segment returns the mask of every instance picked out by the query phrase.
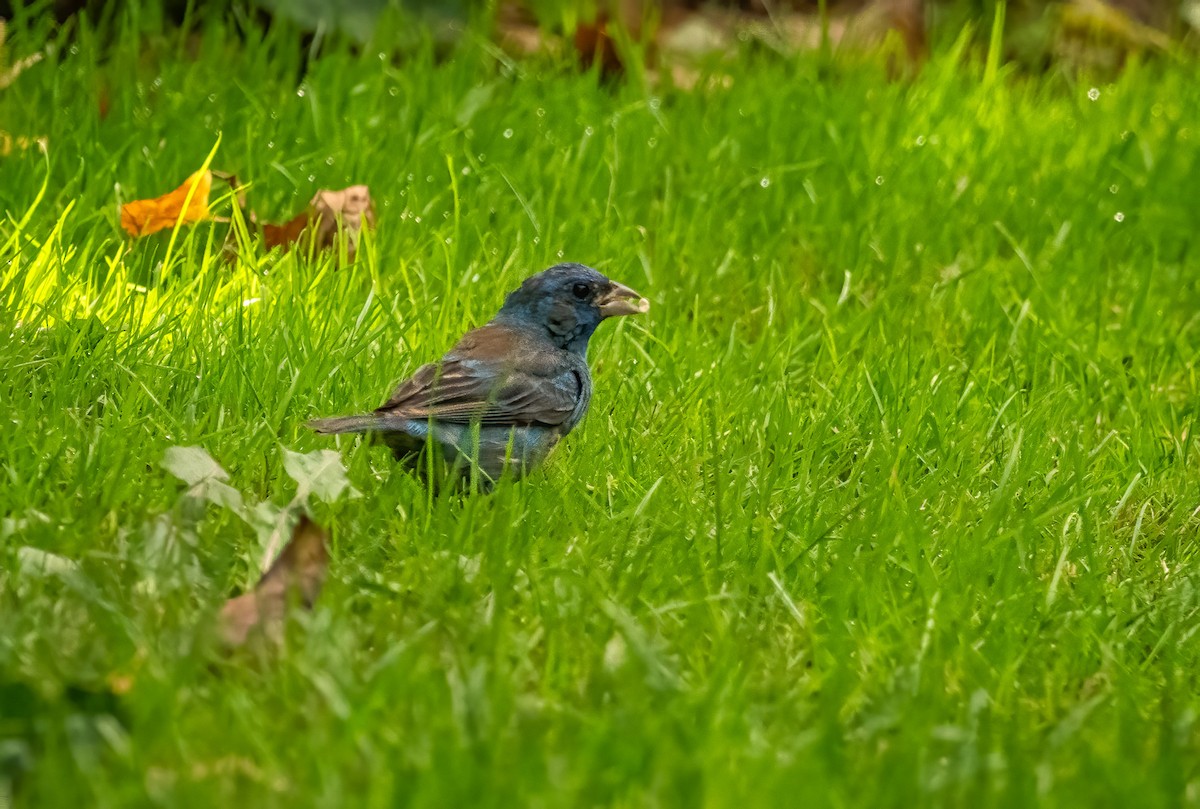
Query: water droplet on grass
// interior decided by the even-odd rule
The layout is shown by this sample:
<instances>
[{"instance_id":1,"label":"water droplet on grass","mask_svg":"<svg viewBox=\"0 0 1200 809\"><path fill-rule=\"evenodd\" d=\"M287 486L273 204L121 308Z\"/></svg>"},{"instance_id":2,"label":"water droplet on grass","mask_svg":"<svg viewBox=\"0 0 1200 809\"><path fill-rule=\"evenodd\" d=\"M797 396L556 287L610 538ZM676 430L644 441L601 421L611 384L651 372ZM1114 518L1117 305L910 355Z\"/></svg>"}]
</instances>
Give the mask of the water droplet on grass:
<instances>
[{"instance_id":1,"label":"water droplet on grass","mask_svg":"<svg viewBox=\"0 0 1200 809\"><path fill-rule=\"evenodd\" d=\"M1109 190L1111 194L1116 194L1119 190L1119 186L1115 184L1111 185L1110 184Z\"/></svg>"},{"instance_id":2,"label":"water droplet on grass","mask_svg":"<svg viewBox=\"0 0 1200 809\"><path fill-rule=\"evenodd\" d=\"M882 186L884 183L884 177L882 175L875 177L875 184L878 186Z\"/></svg>"},{"instance_id":3,"label":"water droplet on grass","mask_svg":"<svg viewBox=\"0 0 1200 809\"><path fill-rule=\"evenodd\" d=\"M926 144L926 139L924 135L919 135L915 140L916 146L922 146Z\"/></svg>"},{"instance_id":4,"label":"water droplet on grass","mask_svg":"<svg viewBox=\"0 0 1200 809\"><path fill-rule=\"evenodd\" d=\"M307 94L306 93L305 89L302 87L297 89L296 93L298 97L303 97Z\"/></svg>"},{"instance_id":5,"label":"water droplet on grass","mask_svg":"<svg viewBox=\"0 0 1200 809\"><path fill-rule=\"evenodd\" d=\"M1122 212L1118 211L1114 216L1114 220L1119 223L1124 221L1126 215Z\"/></svg>"},{"instance_id":6,"label":"water droplet on grass","mask_svg":"<svg viewBox=\"0 0 1200 809\"><path fill-rule=\"evenodd\" d=\"M513 135L513 129L507 127L502 134L505 139L511 139Z\"/></svg>"},{"instance_id":7,"label":"water droplet on grass","mask_svg":"<svg viewBox=\"0 0 1200 809\"><path fill-rule=\"evenodd\" d=\"M767 177L762 177L759 184L763 188L768 188L771 183L770 179Z\"/></svg>"},{"instance_id":8,"label":"water droplet on grass","mask_svg":"<svg viewBox=\"0 0 1200 809\"><path fill-rule=\"evenodd\" d=\"M536 115L540 118L546 116L546 109L538 107L536 111Z\"/></svg>"},{"instance_id":9,"label":"water droplet on grass","mask_svg":"<svg viewBox=\"0 0 1200 809\"><path fill-rule=\"evenodd\" d=\"M334 165L334 158L331 156L326 158L325 163L330 166Z\"/></svg>"},{"instance_id":10,"label":"water droplet on grass","mask_svg":"<svg viewBox=\"0 0 1200 809\"><path fill-rule=\"evenodd\" d=\"M1097 87L1092 87L1087 94L1088 98L1092 101L1096 101L1100 96L1100 91Z\"/></svg>"},{"instance_id":11,"label":"water droplet on grass","mask_svg":"<svg viewBox=\"0 0 1200 809\"><path fill-rule=\"evenodd\" d=\"M594 131L593 127L589 126L584 129L585 136L590 136L594 135Z\"/></svg>"},{"instance_id":12,"label":"water droplet on grass","mask_svg":"<svg viewBox=\"0 0 1200 809\"><path fill-rule=\"evenodd\" d=\"M398 88L394 87L390 87L388 92L391 97L395 97L398 96L399 92Z\"/></svg>"},{"instance_id":13,"label":"water droplet on grass","mask_svg":"<svg viewBox=\"0 0 1200 809\"><path fill-rule=\"evenodd\" d=\"M308 182L314 182L316 178L314 174L309 174L307 178Z\"/></svg>"}]
</instances>

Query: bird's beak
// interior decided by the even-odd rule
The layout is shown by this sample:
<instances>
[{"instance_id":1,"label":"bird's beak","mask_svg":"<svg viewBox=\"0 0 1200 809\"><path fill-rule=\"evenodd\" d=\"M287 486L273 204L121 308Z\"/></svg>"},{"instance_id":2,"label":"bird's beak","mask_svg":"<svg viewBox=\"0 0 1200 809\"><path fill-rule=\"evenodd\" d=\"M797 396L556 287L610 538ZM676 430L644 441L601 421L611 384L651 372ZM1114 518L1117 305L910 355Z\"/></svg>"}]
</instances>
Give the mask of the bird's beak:
<instances>
[{"instance_id":1,"label":"bird's beak","mask_svg":"<svg viewBox=\"0 0 1200 809\"><path fill-rule=\"evenodd\" d=\"M621 316L625 315L646 313L650 307L650 302L635 291L615 281L610 281L610 286L596 301L602 317Z\"/></svg>"}]
</instances>

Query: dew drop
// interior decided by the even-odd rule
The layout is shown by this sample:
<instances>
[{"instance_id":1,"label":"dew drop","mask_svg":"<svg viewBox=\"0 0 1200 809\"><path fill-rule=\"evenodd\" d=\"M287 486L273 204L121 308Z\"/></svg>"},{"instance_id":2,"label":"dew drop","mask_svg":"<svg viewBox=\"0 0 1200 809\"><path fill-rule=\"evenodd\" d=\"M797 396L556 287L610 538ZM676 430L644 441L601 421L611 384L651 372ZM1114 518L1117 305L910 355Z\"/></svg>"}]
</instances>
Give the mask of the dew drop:
<instances>
[{"instance_id":1,"label":"dew drop","mask_svg":"<svg viewBox=\"0 0 1200 809\"><path fill-rule=\"evenodd\" d=\"M564 251L560 250L556 252L556 257L560 259L564 257Z\"/></svg>"},{"instance_id":2,"label":"dew drop","mask_svg":"<svg viewBox=\"0 0 1200 809\"><path fill-rule=\"evenodd\" d=\"M1119 223L1124 221L1126 215L1122 212L1117 212L1114 216L1114 220Z\"/></svg>"},{"instance_id":3,"label":"dew drop","mask_svg":"<svg viewBox=\"0 0 1200 809\"><path fill-rule=\"evenodd\" d=\"M917 146L922 146L926 144L926 139L924 135L921 135L916 138L915 142Z\"/></svg>"},{"instance_id":4,"label":"dew drop","mask_svg":"<svg viewBox=\"0 0 1200 809\"><path fill-rule=\"evenodd\" d=\"M471 171L470 167L464 166L460 172L462 176L466 176L470 175Z\"/></svg>"},{"instance_id":5,"label":"dew drop","mask_svg":"<svg viewBox=\"0 0 1200 809\"><path fill-rule=\"evenodd\" d=\"M427 183L431 183L434 182L434 177L431 175L427 175L426 180Z\"/></svg>"},{"instance_id":6,"label":"dew drop","mask_svg":"<svg viewBox=\"0 0 1200 809\"><path fill-rule=\"evenodd\" d=\"M275 145L274 141L268 141L267 146L268 149L274 149Z\"/></svg>"},{"instance_id":7,"label":"dew drop","mask_svg":"<svg viewBox=\"0 0 1200 809\"><path fill-rule=\"evenodd\" d=\"M315 175L311 174L309 174L307 178L308 182L314 182L316 178L315 179Z\"/></svg>"},{"instance_id":8,"label":"dew drop","mask_svg":"<svg viewBox=\"0 0 1200 809\"><path fill-rule=\"evenodd\" d=\"M762 177L759 184L762 188L766 188L770 186L770 179L767 177Z\"/></svg>"},{"instance_id":9,"label":"dew drop","mask_svg":"<svg viewBox=\"0 0 1200 809\"><path fill-rule=\"evenodd\" d=\"M508 128L503 131L503 137L506 139L511 139L513 135L513 129Z\"/></svg>"},{"instance_id":10,"label":"dew drop","mask_svg":"<svg viewBox=\"0 0 1200 809\"><path fill-rule=\"evenodd\" d=\"M584 131L585 135L590 137L590 136L594 135L594 130L592 126L587 126Z\"/></svg>"},{"instance_id":11,"label":"dew drop","mask_svg":"<svg viewBox=\"0 0 1200 809\"><path fill-rule=\"evenodd\" d=\"M538 118L545 117L546 113L546 109L538 107L536 111L536 114Z\"/></svg>"},{"instance_id":12,"label":"dew drop","mask_svg":"<svg viewBox=\"0 0 1200 809\"><path fill-rule=\"evenodd\" d=\"M875 184L878 186L882 186L884 183L884 178L881 174L881 176L877 176L875 179Z\"/></svg>"},{"instance_id":13,"label":"dew drop","mask_svg":"<svg viewBox=\"0 0 1200 809\"><path fill-rule=\"evenodd\" d=\"M296 94L299 97L303 97L307 94L306 93L305 89L302 87L297 89Z\"/></svg>"},{"instance_id":14,"label":"dew drop","mask_svg":"<svg viewBox=\"0 0 1200 809\"><path fill-rule=\"evenodd\" d=\"M652 97L648 102L648 106L650 110L657 112L661 107L661 99L657 97Z\"/></svg>"},{"instance_id":15,"label":"dew drop","mask_svg":"<svg viewBox=\"0 0 1200 809\"><path fill-rule=\"evenodd\" d=\"M446 237L443 242L447 245L453 244L452 243L452 237Z\"/></svg>"},{"instance_id":16,"label":"dew drop","mask_svg":"<svg viewBox=\"0 0 1200 809\"><path fill-rule=\"evenodd\" d=\"M1088 98L1093 102L1099 99L1100 95L1100 91L1097 87L1092 87L1087 94Z\"/></svg>"},{"instance_id":17,"label":"dew drop","mask_svg":"<svg viewBox=\"0 0 1200 809\"><path fill-rule=\"evenodd\" d=\"M655 148L658 142L656 138L649 138L647 143L650 148Z\"/></svg>"},{"instance_id":18,"label":"dew drop","mask_svg":"<svg viewBox=\"0 0 1200 809\"><path fill-rule=\"evenodd\" d=\"M398 88L392 87L388 89L389 96L394 97L398 96L399 92Z\"/></svg>"},{"instance_id":19,"label":"dew drop","mask_svg":"<svg viewBox=\"0 0 1200 809\"><path fill-rule=\"evenodd\" d=\"M334 165L334 157L330 156L326 158L325 163L330 166Z\"/></svg>"},{"instance_id":20,"label":"dew drop","mask_svg":"<svg viewBox=\"0 0 1200 809\"><path fill-rule=\"evenodd\" d=\"M377 55L379 60L382 61L386 60L386 53L380 51Z\"/></svg>"},{"instance_id":21,"label":"dew drop","mask_svg":"<svg viewBox=\"0 0 1200 809\"><path fill-rule=\"evenodd\" d=\"M540 244L540 237L535 236L532 241L534 245L536 245Z\"/></svg>"},{"instance_id":22,"label":"dew drop","mask_svg":"<svg viewBox=\"0 0 1200 809\"><path fill-rule=\"evenodd\" d=\"M1114 184L1109 186L1109 192L1112 194L1116 194L1119 190L1119 186L1116 184Z\"/></svg>"},{"instance_id":23,"label":"dew drop","mask_svg":"<svg viewBox=\"0 0 1200 809\"><path fill-rule=\"evenodd\" d=\"M217 94L213 93L208 96L208 101L211 103L215 103L217 99Z\"/></svg>"},{"instance_id":24,"label":"dew drop","mask_svg":"<svg viewBox=\"0 0 1200 809\"><path fill-rule=\"evenodd\" d=\"M422 221L422 217L418 215L414 217L414 222L417 223L421 223Z\"/></svg>"}]
</instances>

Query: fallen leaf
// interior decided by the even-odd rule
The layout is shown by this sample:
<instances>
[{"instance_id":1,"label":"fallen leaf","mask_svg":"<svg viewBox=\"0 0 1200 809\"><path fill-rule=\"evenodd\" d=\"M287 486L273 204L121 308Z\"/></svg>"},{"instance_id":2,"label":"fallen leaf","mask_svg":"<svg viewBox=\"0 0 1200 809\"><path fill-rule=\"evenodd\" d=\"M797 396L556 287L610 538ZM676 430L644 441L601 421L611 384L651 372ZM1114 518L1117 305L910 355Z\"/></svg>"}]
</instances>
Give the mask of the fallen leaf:
<instances>
[{"instance_id":1,"label":"fallen leaf","mask_svg":"<svg viewBox=\"0 0 1200 809\"><path fill-rule=\"evenodd\" d=\"M374 228L375 218L368 185L354 185L341 190L319 190L310 202L307 209L282 225L266 224L262 226L264 242L267 248L281 247L286 251L296 246L306 249L310 243L318 250L336 248L339 229L344 230L347 236L347 259L353 261L363 225Z\"/></svg>"},{"instance_id":2,"label":"fallen leaf","mask_svg":"<svg viewBox=\"0 0 1200 809\"><path fill-rule=\"evenodd\" d=\"M291 540L253 590L226 602L219 615L219 634L226 647L238 647L244 645L254 632L274 642L281 641L290 597L310 609L317 599L325 579L329 561L327 545L329 535L304 514L293 529Z\"/></svg>"},{"instance_id":3,"label":"fallen leaf","mask_svg":"<svg viewBox=\"0 0 1200 809\"><path fill-rule=\"evenodd\" d=\"M189 486L188 495L241 513L243 508L243 499L240 492L228 485L229 475L205 450L199 447L172 446L168 448L160 465L166 471L178 478Z\"/></svg>"},{"instance_id":4,"label":"fallen leaf","mask_svg":"<svg viewBox=\"0 0 1200 809\"><path fill-rule=\"evenodd\" d=\"M194 173L177 188L165 195L152 199L134 201L121 206L121 226L132 237L138 237L175 227L176 223L189 224L209 218L209 197L211 190L213 175L212 171L202 170Z\"/></svg>"},{"instance_id":5,"label":"fallen leaf","mask_svg":"<svg viewBox=\"0 0 1200 809\"><path fill-rule=\"evenodd\" d=\"M543 26L539 24L535 16L523 4L503 3L498 10L495 23L497 39L503 50L514 55L527 56L547 50L552 39Z\"/></svg>"},{"instance_id":6,"label":"fallen leaf","mask_svg":"<svg viewBox=\"0 0 1200 809\"><path fill-rule=\"evenodd\" d=\"M575 29L573 41L578 55L585 67L599 63L602 76L612 76L622 73L624 67L612 35L609 31L610 22L606 13L600 13L594 22L580 23Z\"/></svg>"},{"instance_id":7,"label":"fallen leaf","mask_svg":"<svg viewBox=\"0 0 1200 809\"><path fill-rule=\"evenodd\" d=\"M335 502L345 491L352 498L360 495L351 485L340 453L333 450L323 449L304 454L284 449L284 471L299 485L295 499L301 499L311 493L327 503Z\"/></svg>"}]
</instances>

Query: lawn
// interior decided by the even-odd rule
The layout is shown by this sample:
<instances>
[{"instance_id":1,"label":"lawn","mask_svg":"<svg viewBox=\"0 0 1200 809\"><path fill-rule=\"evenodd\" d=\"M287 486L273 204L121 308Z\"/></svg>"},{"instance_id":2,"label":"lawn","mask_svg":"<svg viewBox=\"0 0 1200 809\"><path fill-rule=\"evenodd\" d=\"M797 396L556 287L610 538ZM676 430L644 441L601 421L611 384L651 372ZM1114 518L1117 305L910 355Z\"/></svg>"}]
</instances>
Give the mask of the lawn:
<instances>
[{"instance_id":1,"label":"lawn","mask_svg":"<svg viewBox=\"0 0 1200 809\"><path fill-rule=\"evenodd\" d=\"M1 128L49 142L0 156L0 708L0 804L57 806L1163 806L1200 805L1200 459L1197 446L1200 326L1200 90L1193 62L1134 62L1117 78L1022 74L942 42L916 78L890 81L882 59L749 52L692 91L600 78L548 58L513 61L472 35L451 59L330 48L298 86L302 50L292 37L231 36L215 20L193 39L127 20L111 50L86 27L0 92ZM377 446L310 433L307 419L375 408L398 381L489 317L523 277L563 259L590 264L652 299L648 315L603 324L591 346L592 411L541 471L482 496L430 492ZM237 174L260 218L282 221L320 189L369 184L379 219L353 263L246 248L233 264L221 252L229 225L207 221L131 242L119 229L119 203L166 193L203 164L220 137L211 166ZM261 521L303 504L332 534L330 577L314 611L294 616L284 648L223 654L211 640L214 615L228 596L253 584L266 550ZM168 449L206 450L242 499L192 492L161 465ZM336 448L353 490L305 496L284 460Z\"/></svg>"}]
</instances>

